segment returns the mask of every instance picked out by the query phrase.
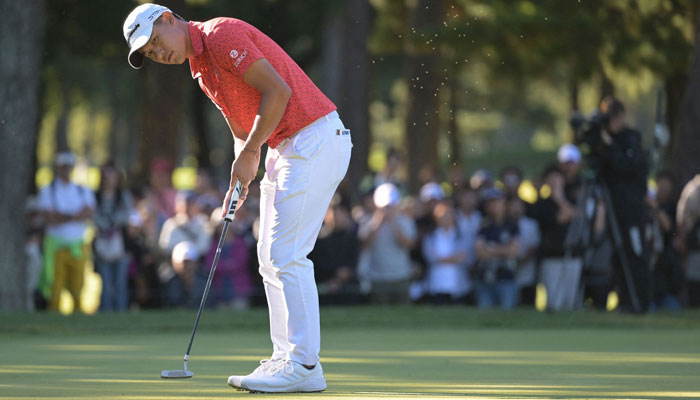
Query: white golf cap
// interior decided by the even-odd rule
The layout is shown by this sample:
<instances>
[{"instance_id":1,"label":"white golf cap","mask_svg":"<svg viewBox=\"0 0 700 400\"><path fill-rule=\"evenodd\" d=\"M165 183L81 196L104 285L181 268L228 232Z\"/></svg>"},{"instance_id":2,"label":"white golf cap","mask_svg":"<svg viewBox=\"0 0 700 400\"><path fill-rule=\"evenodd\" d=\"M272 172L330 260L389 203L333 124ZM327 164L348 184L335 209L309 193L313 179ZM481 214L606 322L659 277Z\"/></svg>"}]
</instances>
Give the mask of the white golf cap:
<instances>
[{"instance_id":1,"label":"white golf cap","mask_svg":"<svg viewBox=\"0 0 700 400\"><path fill-rule=\"evenodd\" d=\"M200 254L193 242L185 241L177 244L173 249L171 257L173 263L177 264L186 261L195 261L199 259Z\"/></svg>"},{"instance_id":2,"label":"white golf cap","mask_svg":"<svg viewBox=\"0 0 700 400\"><path fill-rule=\"evenodd\" d=\"M136 50L138 50L147 44L152 33L154 22L166 11L172 12L166 7L151 3L146 3L137 7L129 14L124 23L123 28L124 36L129 46L130 50L128 57L128 62L133 68L138 69L142 67L144 56Z\"/></svg>"},{"instance_id":3,"label":"white golf cap","mask_svg":"<svg viewBox=\"0 0 700 400\"><path fill-rule=\"evenodd\" d=\"M375 189L373 197L375 206L379 208L383 208L389 206L393 206L399 203L400 198L400 194L398 188L394 184L390 183L384 183Z\"/></svg>"},{"instance_id":4,"label":"white golf cap","mask_svg":"<svg viewBox=\"0 0 700 400\"><path fill-rule=\"evenodd\" d=\"M576 145L568 143L561 146L557 153L557 158L559 162L564 163L570 162L575 163L580 163L582 155L580 151Z\"/></svg>"}]
</instances>

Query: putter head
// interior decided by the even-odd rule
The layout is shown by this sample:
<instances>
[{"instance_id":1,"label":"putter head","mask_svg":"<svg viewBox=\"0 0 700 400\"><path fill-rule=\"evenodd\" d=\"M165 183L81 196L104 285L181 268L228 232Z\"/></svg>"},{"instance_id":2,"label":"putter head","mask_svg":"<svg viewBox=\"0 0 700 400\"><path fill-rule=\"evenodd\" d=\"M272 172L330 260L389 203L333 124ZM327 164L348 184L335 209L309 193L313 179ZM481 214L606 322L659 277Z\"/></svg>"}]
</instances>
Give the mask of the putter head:
<instances>
[{"instance_id":1,"label":"putter head","mask_svg":"<svg viewBox=\"0 0 700 400\"><path fill-rule=\"evenodd\" d=\"M192 371L184 370L163 370L161 374L161 378L170 379L178 379L189 378L193 376L193 372Z\"/></svg>"}]
</instances>

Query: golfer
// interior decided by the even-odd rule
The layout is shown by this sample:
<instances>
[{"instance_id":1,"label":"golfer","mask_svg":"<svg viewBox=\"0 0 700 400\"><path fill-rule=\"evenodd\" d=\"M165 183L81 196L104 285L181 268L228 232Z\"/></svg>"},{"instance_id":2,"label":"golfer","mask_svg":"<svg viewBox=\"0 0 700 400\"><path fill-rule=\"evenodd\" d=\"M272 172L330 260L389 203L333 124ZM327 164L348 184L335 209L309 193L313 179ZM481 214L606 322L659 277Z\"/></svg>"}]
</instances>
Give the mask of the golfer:
<instances>
[{"instance_id":1,"label":"golfer","mask_svg":"<svg viewBox=\"0 0 700 400\"><path fill-rule=\"evenodd\" d=\"M228 382L232 387L259 392L317 392L327 388L319 358L320 332L318 297L312 262L306 257L313 247L332 196L347 170L352 146L350 135L339 118L335 106L313 83L296 63L272 40L250 24L234 18L217 18L204 22L186 21L165 7L153 4L143 4L133 10L124 23L123 32L130 48L128 60L131 67L140 68L145 57L161 64L180 64L189 61L192 78L197 79L201 88L221 111L233 135L235 152L226 204L237 181L242 183L241 201L245 197L258 169L262 144L268 144L264 177L261 182L260 229L258 244L258 257L269 309L273 354L249 375L229 377Z\"/></svg>"}]
</instances>

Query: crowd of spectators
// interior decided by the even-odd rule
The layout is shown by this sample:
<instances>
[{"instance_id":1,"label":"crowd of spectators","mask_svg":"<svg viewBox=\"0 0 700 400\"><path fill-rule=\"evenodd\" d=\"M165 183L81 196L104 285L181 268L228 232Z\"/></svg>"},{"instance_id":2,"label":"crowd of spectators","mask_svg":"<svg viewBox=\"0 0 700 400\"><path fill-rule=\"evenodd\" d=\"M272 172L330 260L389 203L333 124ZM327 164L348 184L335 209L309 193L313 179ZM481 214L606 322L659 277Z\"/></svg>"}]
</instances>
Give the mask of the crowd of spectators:
<instances>
[{"instance_id":1,"label":"crowd of spectators","mask_svg":"<svg viewBox=\"0 0 700 400\"><path fill-rule=\"evenodd\" d=\"M592 221L592 240L587 248L568 246L566 242L577 214L581 212L581 152L569 143L560 149L555 161L529 182L537 197L523 200L523 173L517 166L505 166L496 174L480 169L468 179L460 172L443 179L437 171L426 172L419 191L412 196L401 174L405 166L398 152L389 150L385 169L364 180L360 194L336 195L328 209L316 246L308 257L313 261L322 304L460 304L507 309L534 305L538 287L546 290L546 308L553 311L593 307L605 310L610 292L618 289L612 260L614 252L605 217L605 204L595 199L598 211ZM198 307L222 228L220 207L224 193L205 171L199 171L195 190L178 192L171 186L172 166L161 159L151 164L149 185L144 189L129 190L119 169L109 162L102 167L100 185L95 192L71 182L70 175L76 157L64 152L55 157L53 182L41 190L28 209L29 233L27 244L29 288L39 308L57 309L60 292L66 288L79 307L86 261L90 258L102 281L100 311L123 311L131 308ZM661 171L655 177L655 188L648 193L644 237L652 279L652 308L700 307L700 174L685 186L679 199L673 196L678 191L671 174ZM259 194L253 184L247 200L238 211L226 238L207 306L241 308L266 304L257 266L256 243ZM92 225L95 237L88 241L84 232Z\"/></svg>"}]
</instances>

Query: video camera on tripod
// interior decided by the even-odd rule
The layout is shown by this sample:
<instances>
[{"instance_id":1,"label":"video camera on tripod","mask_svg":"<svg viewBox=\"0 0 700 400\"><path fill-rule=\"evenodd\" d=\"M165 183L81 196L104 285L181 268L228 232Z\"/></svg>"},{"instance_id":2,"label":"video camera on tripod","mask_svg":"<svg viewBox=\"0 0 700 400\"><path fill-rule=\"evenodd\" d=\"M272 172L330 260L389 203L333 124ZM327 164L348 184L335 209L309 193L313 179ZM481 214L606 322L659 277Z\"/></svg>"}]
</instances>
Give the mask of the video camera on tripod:
<instances>
[{"instance_id":1,"label":"video camera on tripod","mask_svg":"<svg viewBox=\"0 0 700 400\"><path fill-rule=\"evenodd\" d=\"M595 111L587 117L576 110L572 115L569 122L574 134L574 141L579 147L588 168L583 173L581 190L576 205L577 211L569 227L565 240L566 253L565 258L569 259L576 249L585 249L590 246L593 229L593 219L597 212L598 198L604 203L607 226L615 251L620 260L621 267L633 309L639 313L642 309L633 279L629 261L623 243L622 234L610 196L610 192L605 180L601 178L603 163L603 157L602 153L605 146L602 136L603 130L609 128L611 115L600 111Z\"/></svg>"},{"instance_id":2,"label":"video camera on tripod","mask_svg":"<svg viewBox=\"0 0 700 400\"><path fill-rule=\"evenodd\" d=\"M583 156L589 169L596 174L600 171L602 164L600 157L600 151L604 144L601 135L602 130L609 124L610 118L609 114L596 111L587 116L577 111L575 111L569 119L569 123L574 133L574 141L580 149Z\"/></svg>"}]
</instances>

